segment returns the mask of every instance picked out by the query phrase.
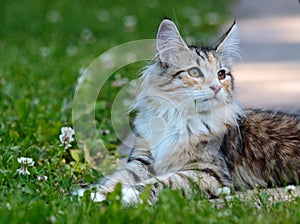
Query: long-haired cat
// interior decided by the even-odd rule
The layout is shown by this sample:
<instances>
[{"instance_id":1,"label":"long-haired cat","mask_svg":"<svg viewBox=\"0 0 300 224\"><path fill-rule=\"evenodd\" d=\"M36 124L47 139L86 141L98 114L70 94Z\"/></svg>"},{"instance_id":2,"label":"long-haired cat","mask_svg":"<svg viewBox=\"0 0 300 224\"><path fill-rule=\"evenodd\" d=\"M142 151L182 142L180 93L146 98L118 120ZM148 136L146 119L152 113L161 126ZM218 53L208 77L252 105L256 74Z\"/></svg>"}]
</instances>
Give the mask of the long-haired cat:
<instances>
[{"instance_id":1,"label":"long-haired cat","mask_svg":"<svg viewBox=\"0 0 300 224\"><path fill-rule=\"evenodd\" d=\"M235 97L233 77L231 73L231 65L238 52L238 38L237 27L235 23L212 47L188 46L181 37L174 23L169 20L162 20L157 35L157 50L156 61L145 69L141 78L141 84L136 101L132 108L137 112L134 125L137 138L126 165L111 175L105 178L96 185L97 192L92 195L96 201L104 200L107 193L113 191L117 183L122 183L123 201L127 203L139 200L139 195L149 184L151 188L151 197L154 201L164 187L181 190L183 194L196 189L207 194L208 197L216 197L218 188L226 186L236 190L260 187L273 187L299 183L300 171L300 121L294 116L272 111L264 111L256 109L243 109Z\"/></svg>"}]
</instances>

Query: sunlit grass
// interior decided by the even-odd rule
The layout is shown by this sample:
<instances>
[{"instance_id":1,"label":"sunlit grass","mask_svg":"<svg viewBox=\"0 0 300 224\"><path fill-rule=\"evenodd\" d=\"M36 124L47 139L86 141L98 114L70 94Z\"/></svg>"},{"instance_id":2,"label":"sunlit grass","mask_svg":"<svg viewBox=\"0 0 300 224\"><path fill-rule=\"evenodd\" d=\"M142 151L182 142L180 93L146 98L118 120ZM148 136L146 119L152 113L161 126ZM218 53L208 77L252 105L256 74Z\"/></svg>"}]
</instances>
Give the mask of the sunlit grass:
<instances>
[{"instance_id":1,"label":"sunlit grass","mask_svg":"<svg viewBox=\"0 0 300 224\"><path fill-rule=\"evenodd\" d=\"M157 205L140 204L135 208L123 208L116 196L121 193L117 190L104 203L93 203L87 196L79 200L70 195L70 190L83 183L91 183L103 176L101 172L90 167L79 153L76 142L70 142L71 146L62 145L59 137L62 126L72 126L72 101L77 81L85 68L99 55L112 47L133 40L154 38L158 26L162 18L167 17L175 21L189 44L213 42L214 36L229 18L228 8L233 1L225 0L159 1L155 0L135 1L58 1L43 1L33 0L13 1L3 0L0 9L0 109L0 223L154 223L217 223L221 222L228 223L261 223L286 222L295 223L300 217L298 206L299 200L274 204L266 202L265 206L258 209L252 202L248 203L235 199L230 205L217 209L209 202L196 195L192 200L182 199L176 191L164 190ZM120 143L114 134L110 119L111 102L120 89L120 85L116 85L116 81L135 78L144 63L136 63L117 72L101 91L97 105L96 120L100 135L106 147L117 157L114 153ZM20 174L20 169L24 164L17 161L21 157L32 158L33 162Z\"/></svg>"}]
</instances>

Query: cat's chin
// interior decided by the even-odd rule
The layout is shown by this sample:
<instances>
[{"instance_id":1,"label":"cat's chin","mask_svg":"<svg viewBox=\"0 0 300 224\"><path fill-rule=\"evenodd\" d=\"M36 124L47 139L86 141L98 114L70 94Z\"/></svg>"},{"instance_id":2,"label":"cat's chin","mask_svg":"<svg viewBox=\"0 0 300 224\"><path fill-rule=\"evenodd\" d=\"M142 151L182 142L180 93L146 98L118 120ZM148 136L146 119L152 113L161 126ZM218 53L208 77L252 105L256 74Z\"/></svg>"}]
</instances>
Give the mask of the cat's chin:
<instances>
[{"instance_id":1,"label":"cat's chin","mask_svg":"<svg viewBox=\"0 0 300 224\"><path fill-rule=\"evenodd\" d=\"M219 110L221 108L225 108L226 106L226 104L222 101L221 101L214 97L203 100L195 100L196 111L199 113L210 113L214 110Z\"/></svg>"}]
</instances>

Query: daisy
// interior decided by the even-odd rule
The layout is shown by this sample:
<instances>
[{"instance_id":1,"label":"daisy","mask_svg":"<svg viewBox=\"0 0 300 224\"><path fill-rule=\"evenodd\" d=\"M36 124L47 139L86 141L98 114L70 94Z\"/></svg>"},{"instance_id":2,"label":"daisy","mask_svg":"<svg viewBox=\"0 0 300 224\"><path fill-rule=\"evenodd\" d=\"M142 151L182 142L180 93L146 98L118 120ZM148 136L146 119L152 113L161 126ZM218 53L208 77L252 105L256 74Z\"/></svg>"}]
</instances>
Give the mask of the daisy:
<instances>
[{"instance_id":1,"label":"daisy","mask_svg":"<svg viewBox=\"0 0 300 224\"><path fill-rule=\"evenodd\" d=\"M73 135L75 134L74 130L70 127L62 127L61 130L61 135L60 133L59 138L61 142L60 146L65 146L65 149L67 149L71 147L73 145L69 144L74 141Z\"/></svg>"},{"instance_id":2,"label":"daisy","mask_svg":"<svg viewBox=\"0 0 300 224\"><path fill-rule=\"evenodd\" d=\"M29 173L28 168L30 166L34 166L34 162L32 158L25 157L21 157L16 160L23 166L21 168L17 169L17 172L19 172L19 174L24 175L30 175L30 171Z\"/></svg>"}]
</instances>

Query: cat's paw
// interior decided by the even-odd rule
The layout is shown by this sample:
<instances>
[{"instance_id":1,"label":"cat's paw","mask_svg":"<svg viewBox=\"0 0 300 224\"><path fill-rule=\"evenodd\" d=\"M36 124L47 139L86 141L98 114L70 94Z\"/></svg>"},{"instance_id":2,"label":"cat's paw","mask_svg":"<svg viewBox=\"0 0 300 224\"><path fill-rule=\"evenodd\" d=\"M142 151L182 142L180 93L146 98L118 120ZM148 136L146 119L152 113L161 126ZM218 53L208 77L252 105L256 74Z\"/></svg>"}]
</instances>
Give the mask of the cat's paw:
<instances>
[{"instance_id":1,"label":"cat's paw","mask_svg":"<svg viewBox=\"0 0 300 224\"><path fill-rule=\"evenodd\" d=\"M142 203L142 201L139 196L140 196L140 194L138 190L133 187L123 187L122 190L122 202L124 206L138 204L138 203Z\"/></svg>"},{"instance_id":2,"label":"cat's paw","mask_svg":"<svg viewBox=\"0 0 300 224\"><path fill-rule=\"evenodd\" d=\"M106 195L100 192L92 192L90 195L91 200L95 202L100 202L105 200L106 199ZM76 196L80 198L83 197L84 193L87 190L85 189L78 189L74 190L70 193L74 196Z\"/></svg>"},{"instance_id":3,"label":"cat's paw","mask_svg":"<svg viewBox=\"0 0 300 224\"><path fill-rule=\"evenodd\" d=\"M101 202L105 200L106 199L106 195L103 194L99 192L94 192L96 193L91 193L91 200L95 202Z\"/></svg>"},{"instance_id":4,"label":"cat's paw","mask_svg":"<svg viewBox=\"0 0 300 224\"><path fill-rule=\"evenodd\" d=\"M124 206L133 205L140 203L142 203L142 201L139 196L140 196L140 194L138 190L133 187L122 187L122 203ZM106 200L106 194L105 194L98 190L97 192L92 192L90 195L92 201L97 202L101 202L105 200ZM75 196L81 197L83 196L86 189L76 189L71 192L72 195Z\"/></svg>"}]
</instances>

